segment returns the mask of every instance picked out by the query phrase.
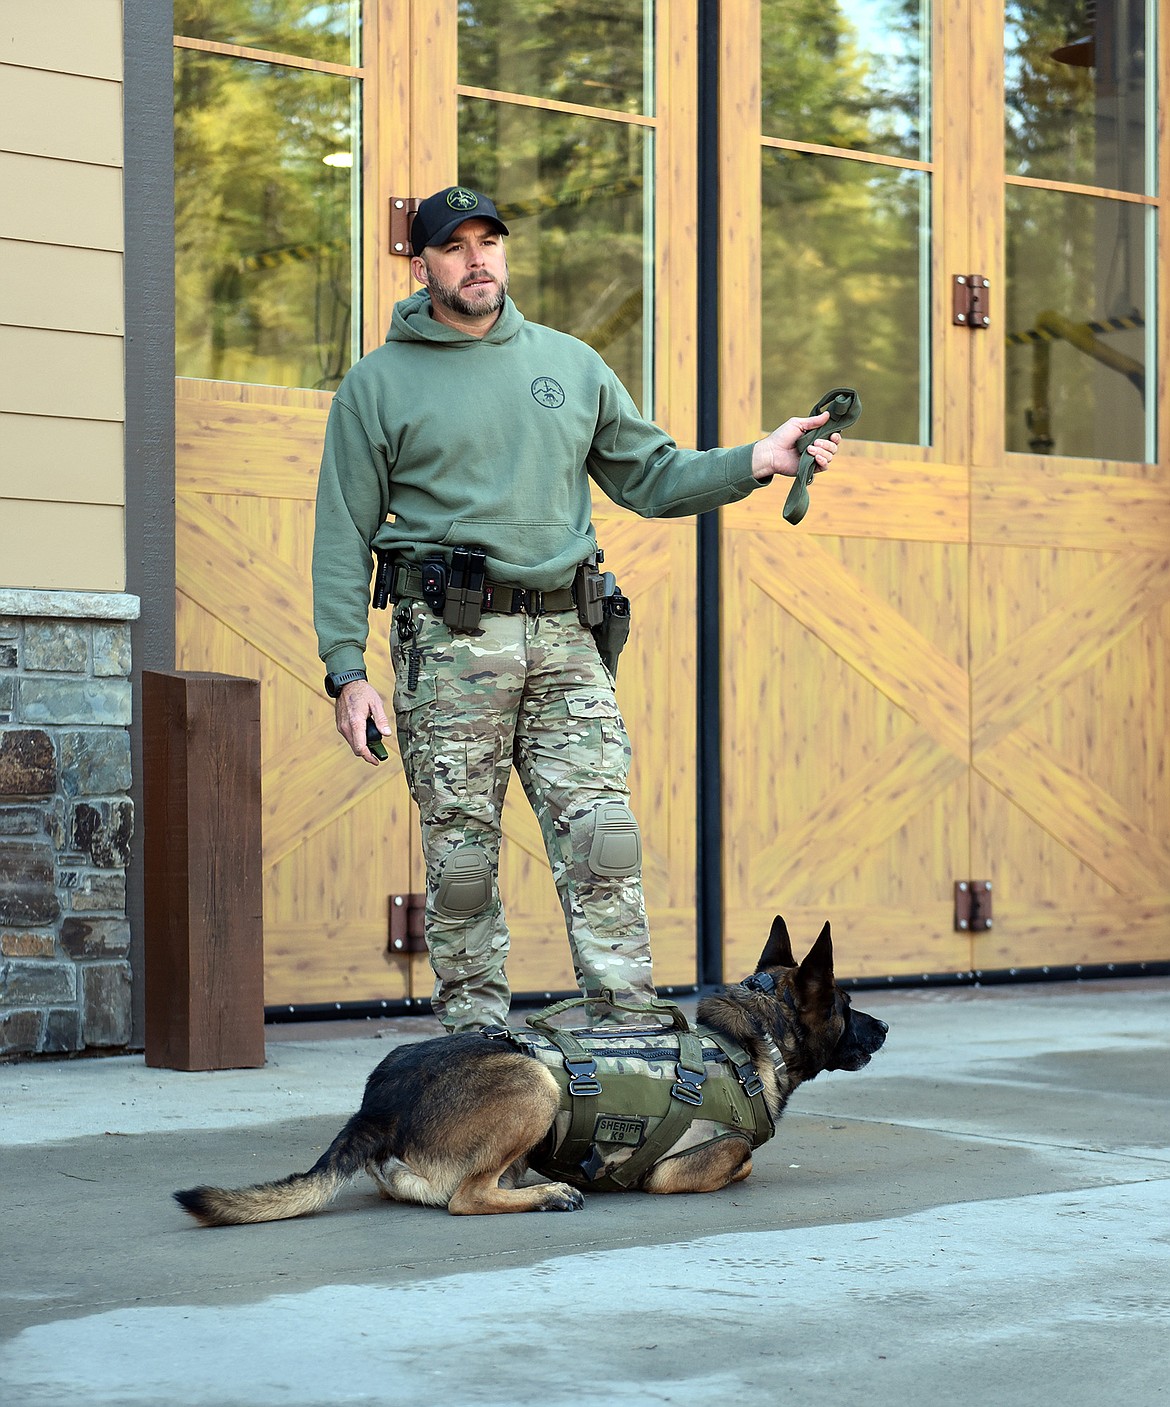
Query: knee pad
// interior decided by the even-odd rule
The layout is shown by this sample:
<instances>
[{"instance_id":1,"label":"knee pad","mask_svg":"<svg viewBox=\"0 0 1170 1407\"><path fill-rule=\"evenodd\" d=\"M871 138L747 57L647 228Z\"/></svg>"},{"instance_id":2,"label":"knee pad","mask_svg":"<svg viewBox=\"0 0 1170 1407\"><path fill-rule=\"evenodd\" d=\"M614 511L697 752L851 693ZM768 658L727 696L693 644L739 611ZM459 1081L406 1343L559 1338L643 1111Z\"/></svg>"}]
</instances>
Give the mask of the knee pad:
<instances>
[{"instance_id":1,"label":"knee pad","mask_svg":"<svg viewBox=\"0 0 1170 1407\"><path fill-rule=\"evenodd\" d=\"M601 878L625 878L638 874L641 868L642 854L640 835L636 820L628 806L615 802L598 805L593 816L592 836L587 862L590 873Z\"/></svg>"},{"instance_id":2,"label":"knee pad","mask_svg":"<svg viewBox=\"0 0 1170 1407\"><path fill-rule=\"evenodd\" d=\"M442 917L456 920L473 918L487 909L492 898L493 884L492 870L487 853L478 846L464 845L448 855L439 868L435 910Z\"/></svg>"}]
</instances>

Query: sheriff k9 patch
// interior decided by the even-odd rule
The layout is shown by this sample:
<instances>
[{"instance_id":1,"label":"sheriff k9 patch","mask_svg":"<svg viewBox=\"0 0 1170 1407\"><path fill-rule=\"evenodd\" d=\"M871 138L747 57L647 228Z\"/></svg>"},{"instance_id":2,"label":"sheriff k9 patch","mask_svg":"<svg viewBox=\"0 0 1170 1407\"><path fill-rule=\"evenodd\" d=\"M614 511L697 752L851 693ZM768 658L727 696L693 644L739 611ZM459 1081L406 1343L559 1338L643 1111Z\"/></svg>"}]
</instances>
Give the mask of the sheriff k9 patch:
<instances>
[{"instance_id":1,"label":"sheriff k9 patch","mask_svg":"<svg viewBox=\"0 0 1170 1407\"><path fill-rule=\"evenodd\" d=\"M615 1144L636 1147L641 1144L644 1138L647 1120L643 1117L602 1114L597 1117L593 1134L594 1142L598 1143Z\"/></svg>"}]
</instances>

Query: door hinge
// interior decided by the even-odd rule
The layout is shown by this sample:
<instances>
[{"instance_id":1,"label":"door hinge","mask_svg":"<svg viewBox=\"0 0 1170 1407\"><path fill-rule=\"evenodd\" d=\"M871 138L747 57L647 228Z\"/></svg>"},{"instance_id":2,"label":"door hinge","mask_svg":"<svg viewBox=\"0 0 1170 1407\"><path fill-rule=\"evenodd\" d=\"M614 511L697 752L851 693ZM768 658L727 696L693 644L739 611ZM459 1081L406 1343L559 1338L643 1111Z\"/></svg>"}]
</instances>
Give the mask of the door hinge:
<instances>
[{"instance_id":1,"label":"door hinge","mask_svg":"<svg viewBox=\"0 0 1170 1407\"><path fill-rule=\"evenodd\" d=\"M400 197L391 197L389 204L389 254L410 258L413 252L410 243L410 230L415 215L421 202L418 198Z\"/></svg>"},{"instance_id":2,"label":"door hinge","mask_svg":"<svg viewBox=\"0 0 1170 1407\"><path fill-rule=\"evenodd\" d=\"M988 881L957 881L954 887L954 925L956 931L985 931L992 929L992 883Z\"/></svg>"},{"instance_id":3,"label":"door hinge","mask_svg":"<svg viewBox=\"0 0 1170 1407\"><path fill-rule=\"evenodd\" d=\"M414 954L427 952L424 933L425 893L391 894L389 901L389 938L387 952L391 955Z\"/></svg>"},{"instance_id":4,"label":"door hinge","mask_svg":"<svg viewBox=\"0 0 1170 1407\"><path fill-rule=\"evenodd\" d=\"M955 275L952 282L953 294L953 323L973 330L985 329L990 325L989 306L989 279L979 274Z\"/></svg>"}]
</instances>

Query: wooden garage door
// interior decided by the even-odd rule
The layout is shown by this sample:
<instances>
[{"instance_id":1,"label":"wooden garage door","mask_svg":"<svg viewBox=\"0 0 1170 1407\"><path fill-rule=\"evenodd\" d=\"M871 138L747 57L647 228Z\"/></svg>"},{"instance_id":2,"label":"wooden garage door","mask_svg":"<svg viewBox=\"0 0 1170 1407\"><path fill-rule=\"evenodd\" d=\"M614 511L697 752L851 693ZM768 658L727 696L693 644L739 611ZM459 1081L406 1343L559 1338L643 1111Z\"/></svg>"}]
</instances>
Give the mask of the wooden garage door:
<instances>
[{"instance_id":1,"label":"wooden garage door","mask_svg":"<svg viewBox=\"0 0 1170 1407\"><path fill-rule=\"evenodd\" d=\"M1154 55L1167 73L1153 5L1096 6L1096 30L1072 34L1084 14L1028 1L816 7L764 0L749 24L724 29L724 223L744 216L748 235L728 235L724 258L724 439L746 437L809 405L832 384L855 384L867 408L843 463L815 486L808 518L796 529L782 522L780 488L723 517L727 965L733 972L752 959L769 916L780 909L809 937L824 917L833 918L841 970L857 976L1166 958L1170 954L1166 678L1170 590L1164 375L1157 371L1154 284L1166 275L1166 151L1155 151ZM953 885L962 879L992 882L993 928L956 928ZM986 306L956 322L955 276L975 273ZM800 49L821 58L795 75L788 56Z\"/></svg>"},{"instance_id":2,"label":"wooden garage door","mask_svg":"<svg viewBox=\"0 0 1170 1407\"><path fill-rule=\"evenodd\" d=\"M359 44L353 4L289 4L289 22L276 33L198 28L199 6L176 41L179 335L177 552L179 667L243 674L262 680L266 1000L272 1005L429 997L432 982L425 957L387 953L389 896L423 889L416 826L396 755L376 771L354 760L335 732L312 631L309 568L316 471L331 391L353 355L380 343L394 301L411 291L408 261L392 253L388 213L394 198L420 196L456 180L492 191L511 227L512 291L525 314L575 333L600 349L639 400L684 443L693 442L695 402L694 164L695 6L632 0L605 9L559 4L366 3ZM646 524L598 500L597 534L636 611L635 635L622 660L619 696L635 746L632 791L644 838L646 884L660 985L695 978L694 531L691 523ZM514 939L508 977L517 992L569 990L574 984L561 915L536 823L517 786L506 807L500 884ZM386 616L371 614L370 677L389 692ZM298 150L295 139L311 116L321 124L322 151ZM349 183L324 187L318 165L296 174L312 158ZM314 228L312 215L332 202L332 224ZM348 308L362 328L354 348L344 319Z\"/></svg>"}]
</instances>

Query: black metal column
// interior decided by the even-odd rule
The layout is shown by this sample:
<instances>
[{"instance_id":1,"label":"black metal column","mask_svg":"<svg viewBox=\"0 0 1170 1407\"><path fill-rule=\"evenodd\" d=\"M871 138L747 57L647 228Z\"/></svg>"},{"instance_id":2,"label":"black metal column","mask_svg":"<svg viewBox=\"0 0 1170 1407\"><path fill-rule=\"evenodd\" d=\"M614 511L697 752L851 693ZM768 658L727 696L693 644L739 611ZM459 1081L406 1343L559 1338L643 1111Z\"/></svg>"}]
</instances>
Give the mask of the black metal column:
<instances>
[{"instance_id":1,"label":"black metal column","mask_svg":"<svg viewBox=\"0 0 1170 1407\"><path fill-rule=\"evenodd\" d=\"M720 676L720 590L719 512L701 515L697 523L698 628L697 651L697 803L698 851L697 896L698 942L697 964L699 984L714 984L723 981L722 790ZM719 243L718 122L720 6L717 0L699 0L698 71L698 404L697 447L710 448L719 445Z\"/></svg>"}]
</instances>

